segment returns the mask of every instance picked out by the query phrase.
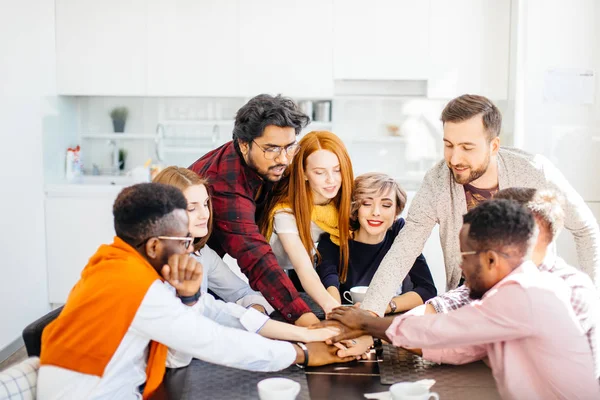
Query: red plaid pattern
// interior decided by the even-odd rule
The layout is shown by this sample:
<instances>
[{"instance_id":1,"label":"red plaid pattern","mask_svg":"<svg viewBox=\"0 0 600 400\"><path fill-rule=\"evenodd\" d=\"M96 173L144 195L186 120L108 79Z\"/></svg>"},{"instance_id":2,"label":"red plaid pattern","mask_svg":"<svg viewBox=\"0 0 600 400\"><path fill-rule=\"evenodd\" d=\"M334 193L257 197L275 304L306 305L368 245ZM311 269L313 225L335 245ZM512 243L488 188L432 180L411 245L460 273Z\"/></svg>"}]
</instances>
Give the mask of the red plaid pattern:
<instances>
[{"instance_id":1,"label":"red plaid pattern","mask_svg":"<svg viewBox=\"0 0 600 400\"><path fill-rule=\"evenodd\" d=\"M287 321L294 322L304 313L310 312L308 305L301 299L292 282L278 264L269 244L259 231L256 220L262 204L257 205L255 198L259 190L264 183L260 176L246 165L241 155L232 141L206 154L188 168L210 181L211 189L211 199L213 207L213 232L207 244L222 257L226 253L236 259L243 273L248 277L250 286L255 290L260 291L274 308L279 311Z\"/></svg>"}]
</instances>

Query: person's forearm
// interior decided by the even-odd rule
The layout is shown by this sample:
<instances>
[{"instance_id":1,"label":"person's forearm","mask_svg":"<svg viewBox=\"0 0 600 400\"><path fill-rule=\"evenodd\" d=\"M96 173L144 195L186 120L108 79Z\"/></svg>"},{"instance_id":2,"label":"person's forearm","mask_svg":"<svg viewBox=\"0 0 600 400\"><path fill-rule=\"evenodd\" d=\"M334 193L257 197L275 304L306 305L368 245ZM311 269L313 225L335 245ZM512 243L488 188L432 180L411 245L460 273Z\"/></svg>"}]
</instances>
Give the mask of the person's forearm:
<instances>
[{"instance_id":1,"label":"person's forearm","mask_svg":"<svg viewBox=\"0 0 600 400\"><path fill-rule=\"evenodd\" d=\"M327 313L333 308L340 305L340 301L335 299L324 287L319 278L315 270L311 268L297 268L296 271L303 288L305 289L307 294Z\"/></svg>"},{"instance_id":2,"label":"person's forearm","mask_svg":"<svg viewBox=\"0 0 600 400\"><path fill-rule=\"evenodd\" d=\"M329 286L327 289L327 292L337 301L341 304L341 298L340 293L337 287L333 286Z\"/></svg>"},{"instance_id":3,"label":"person's forearm","mask_svg":"<svg viewBox=\"0 0 600 400\"><path fill-rule=\"evenodd\" d=\"M410 310L418 306L424 304L421 297L417 292L411 291L395 297L391 300L396 304L396 308L395 312L397 313L405 311ZM391 311L389 305L386 313Z\"/></svg>"},{"instance_id":4,"label":"person's forearm","mask_svg":"<svg viewBox=\"0 0 600 400\"><path fill-rule=\"evenodd\" d=\"M298 342L296 341L306 342L307 336L308 328L293 325L272 320L268 320L258 333L262 336L267 338L291 341Z\"/></svg>"},{"instance_id":5,"label":"person's forearm","mask_svg":"<svg viewBox=\"0 0 600 400\"><path fill-rule=\"evenodd\" d=\"M388 317L382 318L373 316L365 319L362 324L362 329L370 335L377 338L384 340L389 340L386 335L386 331L389 327L393 321L395 317Z\"/></svg>"}]
</instances>

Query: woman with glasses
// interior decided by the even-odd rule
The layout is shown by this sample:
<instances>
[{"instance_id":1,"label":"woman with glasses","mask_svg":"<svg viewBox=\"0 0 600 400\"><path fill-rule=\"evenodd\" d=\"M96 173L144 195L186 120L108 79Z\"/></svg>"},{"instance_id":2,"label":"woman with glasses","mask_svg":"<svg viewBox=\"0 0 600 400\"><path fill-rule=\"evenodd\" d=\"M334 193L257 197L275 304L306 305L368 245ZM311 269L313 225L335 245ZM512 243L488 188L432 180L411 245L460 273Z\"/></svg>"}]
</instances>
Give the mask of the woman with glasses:
<instances>
[{"instance_id":1,"label":"woman with glasses","mask_svg":"<svg viewBox=\"0 0 600 400\"><path fill-rule=\"evenodd\" d=\"M320 258L315 246L320 236L326 231L338 246L343 274L348 264L348 248L350 203L353 178L352 164L344 144L335 134L325 131L313 131L304 136L298 144L298 149L286 175L279 183L259 222L261 231L270 244L280 266L287 271L294 270L302 287L311 298L326 312L341 304L338 291L328 291L321 282L315 270L314 257Z\"/></svg>"},{"instance_id":2,"label":"woman with glasses","mask_svg":"<svg viewBox=\"0 0 600 400\"><path fill-rule=\"evenodd\" d=\"M270 313L273 309L261 294L252 290L249 285L234 273L216 253L206 245L212 229L212 222L213 218L210 200L208 182L192 171L185 168L171 166L164 169L154 178L153 182L171 185L181 190L188 202L187 211L189 223L189 231L194 240L188 250L194 258L203 265L203 278L198 296L204 304L203 314L217 322L227 325L231 325L232 318L243 314L244 308L253 307L264 313L266 309ZM275 339L288 340L294 340L305 342L322 341L332 336L335 330L327 329L310 329L280 322L268 320L265 331L260 330L261 335ZM208 288L226 302L239 304L226 304L217 301L207 292ZM181 238L177 238L182 241L182 246L187 246L191 242Z\"/></svg>"}]
</instances>

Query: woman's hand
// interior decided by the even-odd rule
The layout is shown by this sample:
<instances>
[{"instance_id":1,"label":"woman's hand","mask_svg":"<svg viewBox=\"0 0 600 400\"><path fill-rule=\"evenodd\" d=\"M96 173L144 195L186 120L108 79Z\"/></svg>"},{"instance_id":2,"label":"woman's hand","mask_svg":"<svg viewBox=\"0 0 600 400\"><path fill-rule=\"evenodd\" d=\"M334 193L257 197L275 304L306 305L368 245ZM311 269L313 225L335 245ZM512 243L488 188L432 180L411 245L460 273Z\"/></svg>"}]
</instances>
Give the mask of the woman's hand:
<instances>
[{"instance_id":1,"label":"woman's hand","mask_svg":"<svg viewBox=\"0 0 600 400\"><path fill-rule=\"evenodd\" d=\"M324 327L322 328L310 329L306 329L305 336L303 341L306 343L313 342L323 342L339 334L340 330L335 327Z\"/></svg>"}]
</instances>

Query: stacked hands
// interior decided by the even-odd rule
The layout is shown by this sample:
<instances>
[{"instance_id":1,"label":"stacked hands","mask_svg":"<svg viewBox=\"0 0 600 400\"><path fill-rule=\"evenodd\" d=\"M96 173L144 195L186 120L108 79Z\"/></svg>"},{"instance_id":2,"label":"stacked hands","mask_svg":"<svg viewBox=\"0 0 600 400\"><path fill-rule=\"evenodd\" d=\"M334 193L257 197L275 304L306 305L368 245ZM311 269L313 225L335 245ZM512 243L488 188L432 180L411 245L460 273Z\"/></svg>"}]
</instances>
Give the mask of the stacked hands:
<instances>
[{"instance_id":1,"label":"stacked hands","mask_svg":"<svg viewBox=\"0 0 600 400\"><path fill-rule=\"evenodd\" d=\"M367 320L375 318L379 318L370 312L359 308L360 303L357 303L352 306L344 306L336 307L326 315L327 319L311 326L310 329L334 329L339 333L326 339L326 344L335 346L338 350L336 354L340 357L349 357L359 359L363 358L366 359L370 350L374 343L373 338L366 330Z\"/></svg>"},{"instance_id":2,"label":"stacked hands","mask_svg":"<svg viewBox=\"0 0 600 400\"><path fill-rule=\"evenodd\" d=\"M348 349L343 345L337 342L339 337L345 337L347 330L344 325L333 321L325 321L308 328L298 328L301 334L297 337L298 341L305 342L309 355L309 366L319 366L334 363L348 362L360 357L343 353ZM164 280L174 287L178 297L191 297L200 291L203 275L203 268L202 264L187 254L174 254L169 257L167 263L161 268L161 274ZM337 307L328 315L336 315L336 310L348 307ZM191 306L196 303L187 303Z\"/></svg>"}]
</instances>

